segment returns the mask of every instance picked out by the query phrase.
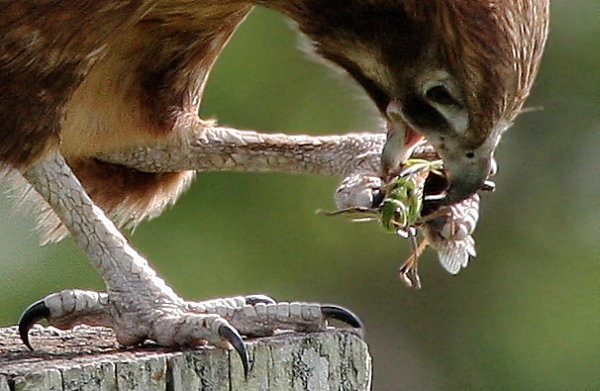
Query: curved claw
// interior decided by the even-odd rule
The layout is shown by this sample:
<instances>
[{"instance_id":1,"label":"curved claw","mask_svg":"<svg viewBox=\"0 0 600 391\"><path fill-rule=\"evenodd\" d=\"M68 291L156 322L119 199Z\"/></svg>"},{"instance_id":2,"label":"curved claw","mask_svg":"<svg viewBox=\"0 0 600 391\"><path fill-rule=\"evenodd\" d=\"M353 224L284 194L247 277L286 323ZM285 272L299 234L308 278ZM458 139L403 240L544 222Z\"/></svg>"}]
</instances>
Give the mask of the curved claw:
<instances>
[{"instance_id":1,"label":"curved claw","mask_svg":"<svg viewBox=\"0 0 600 391\"><path fill-rule=\"evenodd\" d=\"M481 190L486 191L492 192L495 191L496 185L494 181L487 179L484 183Z\"/></svg>"},{"instance_id":2,"label":"curved claw","mask_svg":"<svg viewBox=\"0 0 600 391\"><path fill-rule=\"evenodd\" d=\"M335 305L321 305L321 311L326 319L335 319L345 323L351 326L351 327L363 330L364 328L363 324L359 317L349 310L345 308Z\"/></svg>"},{"instance_id":3,"label":"curved claw","mask_svg":"<svg viewBox=\"0 0 600 391\"><path fill-rule=\"evenodd\" d=\"M385 192L380 190L374 190L373 193L373 199L371 207L374 208L380 207L385 198Z\"/></svg>"},{"instance_id":4,"label":"curved claw","mask_svg":"<svg viewBox=\"0 0 600 391\"><path fill-rule=\"evenodd\" d=\"M441 193L439 194L434 194L426 195L423 197L423 201L425 202L432 203L441 203L446 200L446 195L445 193Z\"/></svg>"},{"instance_id":5,"label":"curved claw","mask_svg":"<svg viewBox=\"0 0 600 391\"><path fill-rule=\"evenodd\" d=\"M227 341L231 344L238 354L242 362L245 379L248 375L249 361L248 353L244 342L242 338L236 329L229 325L223 325L219 327L218 332L219 336Z\"/></svg>"},{"instance_id":6,"label":"curved claw","mask_svg":"<svg viewBox=\"0 0 600 391\"><path fill-rule=\"evenodd\" d=\"M246 302L249 305L254 305L263 303L264 304L276 304L276 301L270 297L265 295L258 294L256 295L251 295L245 296Z\"/></svg>"},{"instance_id":7,"label":"curved claw","mask_svg":"<svg viewBox=\"0 0 600 391\"><path fill-rule=\"evenodd\" d=\"M19 333L22 341L30 350L34 350L29 341L29 335L28 333L32 326L42 319L47 319L50 315L50 311L42 299L32 304L26 308L20 317L18 324Z\"/></svg>"}]
</instances>

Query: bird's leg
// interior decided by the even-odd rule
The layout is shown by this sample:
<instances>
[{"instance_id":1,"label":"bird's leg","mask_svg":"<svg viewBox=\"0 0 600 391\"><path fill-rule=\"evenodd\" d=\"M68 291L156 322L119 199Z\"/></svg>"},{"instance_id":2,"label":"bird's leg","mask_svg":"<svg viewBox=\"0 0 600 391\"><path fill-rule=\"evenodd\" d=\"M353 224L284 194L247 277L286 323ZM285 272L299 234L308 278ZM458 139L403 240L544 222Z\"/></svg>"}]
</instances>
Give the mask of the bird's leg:
<instances>
[{"instance_id":1,"label":"bird's leg","mask_svg":"<svg viewBox=\"0 0 600 391\"><path fill-rule=\"evenodd\" d=\"M177 129L174 133L182 136L171 137L152 145L124 150L124 151L100 154L95 157L106 162L124 165L144 172L171 172L187 170L204 171L272 171L306 174L313 174L343 177L360 172L381 176L381 153L385 139L385 133L361 133L327 136L296 135L260 133L254 131L210 126L198 120L194 125L189 125L182 129Z\"/></svg>"},{"instance_id":2,"label":"bird's leg","mask_svg":"<svg viewBox=\"0 0 600 391\"><path fill-rule=\"evenodd\" d=\"M171 172L187 170L204 171L273 171L334 176L344 179L336 195L337 208L363 207L372 207L376 193L383 183L382 179L384 175L381 163L381 153L385 140L385 133L367 133L326 136L267 134L221 127L208 126L199 120L191 120L184 129L180 129L174 134L185 135L168 139L159 144L95 156L100 160L125 166L147 172Z\"/></svg>"},{"instance_id":3,"label":"bird's leg","mask_svg":"<svg viewBox=\"0 0 600 391\"><path fill-rule=\"evenodd\" d=\"M117 152L101 154L96 156L100 160L125 166L146 172L171 172L187 170L202 171L274 171L335 176L343 179L335 194L336 209L370 208L378 205L378 196L388 174L384 170L382 162L382 152L386 139L385 133L352 133L339 135L321 136L277 134L268 134L222 127L213 127L196 118L182 123L174 134L186 136L172 137L154 145L129 149ZM435 160L440 158L428 143L415 148L412 157L430 160Z\"/></svg>"},{"instance_id":4,"label":"bird's leg","mask_svg":"<svg viewBox=\"0 0 600 391\"><path fill-rule=\"evenodd\" d=\"M253 324L261 335L279 328L309 330L324 329L328 317L347 319L352 325L359 326L359 321L350 313L336 307L327 306L276 304L269 299L243 298L225 299L203 303L190 303L182 299L157 275L144 258L133 249L122 234L89 197L59 152L54 153L21 173L50 205L98 271L106 285L107 293L76 291L66 291L49 296L29 308L24 314L20 323L22 335L27 344L27 329L40 318L47 318L51 323L64 328L80 323L109 326L114 330L120 343L126 345L137 344L149 338L164 346L195 344L207 341L220 346L232 344L247 365L245 349L237 329L238 325L246 333L253 333Z\"/></svg>"}]
</instances>

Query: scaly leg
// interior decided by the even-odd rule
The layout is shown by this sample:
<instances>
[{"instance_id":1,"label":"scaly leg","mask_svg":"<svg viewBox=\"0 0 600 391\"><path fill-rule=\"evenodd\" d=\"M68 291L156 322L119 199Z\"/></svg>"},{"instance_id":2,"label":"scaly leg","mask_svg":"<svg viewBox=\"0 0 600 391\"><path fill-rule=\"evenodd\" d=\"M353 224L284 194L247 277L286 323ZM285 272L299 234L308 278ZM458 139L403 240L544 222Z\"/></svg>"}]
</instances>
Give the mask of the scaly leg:
<instances>
[{"instance_id":1,"label":"scaly leg","mask_svg":"<svg viewBox=\"0 0 600 391\"><path fill-rule=\"evenodd\" d=\"M375 199L387 175L382 166L382 151L387 138L385 133L354 133L326 136L267 134L221 127L208 127L198 119L192 120L186 125L180 127L176 133L187 136L171 138L155 145L136 148L95 156L100 160L133 168L144 172L159 173L189 170L200 171L268 171L335 176L343 179L335 195L336 207L340 209L361 207L368 208L378 205ZM430 145L420 145L414 151L412 157L432 160L440 158Z\"/></svg>"},{"instance_id":2,"label":"scaly leg","mask_svg":"<svg viewBox=\"0 0 600 391\"><path fill-rule=\"evenodd\" d=\"M319 306L303 304L277 304L266 298L237 298L212 301L204 303L191 303L183 300L152 270L145 259L135 251L114 225L87 195L85 191L63 158L57 151L21 173L51 206L103 278L107 289L106 293L78 291L66 291L49 296L28 308L22 317L20 327L24 341L28 344L27 331L34 322L41 318L47 318L51 324L64 328L80 323L108 326L114 330L120 343L130 345L149 339L165 346L198 344L207 341L219 346L233 345L240 355L246 369L248 364L247 354L238 327L246 334L252 334L255 329L262 335L277 329L322 330L326 325L327 318L345 319L353 326L360 326L358 319L350 313L334 306Z\"/></svg>"},{"instance_id":3,"label":"scaly leg","mask_svg":"<svg viewBox=\"0 0 600 391\"><path fill-rule=\"evenodd\" d=\"M384 175L381 160L381 152L386 139L384 133L360 133L326 136L267 134L221 127L208 127L196 118L175 133L187 136L170 138L156 145L137 148L95 156L100 160L125 166L144 172L159 173L190 170L199 171L274 171L292 173L325 175L344 178L335 195L338 209L356 207L372 207L378 190L383 184ZM434 150L430 149L419 151L421 155L431 154Z\"/></svg>"}]
</instances>

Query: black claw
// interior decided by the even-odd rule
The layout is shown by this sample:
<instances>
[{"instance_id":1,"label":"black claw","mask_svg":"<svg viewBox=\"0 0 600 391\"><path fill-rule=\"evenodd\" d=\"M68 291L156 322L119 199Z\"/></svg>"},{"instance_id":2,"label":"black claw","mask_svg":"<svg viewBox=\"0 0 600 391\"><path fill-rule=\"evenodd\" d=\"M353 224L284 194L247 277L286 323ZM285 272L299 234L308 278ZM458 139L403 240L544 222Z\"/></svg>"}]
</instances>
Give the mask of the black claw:
<instances>
[{"instance_id":1,"label":"black claw","mask_svg":"<svg viewBox=\"0 0 600 391\"><path fill-rule=\"evenodd\" d=\"M270 297L265 295L247 295L249 296L245 296L246 302L249 305L254 305L262 303L267 304L276 304L276 301Z\"/></svg>"},{"instance_id":2,"label":"black claw","mask_svg":"<svg viewBox=\"0 0 600 391\"><path fill-rule=\"evenodd\" d=\"M50 311L42 299L39 301L34 303L27 307L20 317L18 324L19 333L22 341L30 350L34 350L29 341L29 335L28 333L32 326L42 319L47 319L50 315Z\"/></svg>"},{"instance_id":3,"label":"black claw","mask_svg":"<svg viewBox=\"0 0 600 391\"><path fill-rule=\"evenodd\" d=\"M434 203L440 203L445 201L447 197L445 193L441 193L437 194L424 195L423 199L425 202Z\"/></svg>"},{"instance_id":4,"label":"black claw","mask_svg":"<svg viewBox=\"0 0 600 391\"><path fill-rule=\"evenodd\" d=\"M485 181L482 187L482 190L491 192L495 191L496 185L494 181L488 179L488 180Z\"/></svg>"},{"instance_id":5,"label":"black claw","mask_svg":"<svg viewBox=\"0 0 600 391\"><path fill-rule=\"evenodd\" d=\"M373 199L371 207L374 208L376 208L380 206L383 202L385 198L385 192L380 190L375 190L373 193Z\"/></svg>"},{"instance_id":6,"label":"black claw","mask_svg":"<svg viewBox=\"0 0 600 391\"><path fill-rule=\"evenodd\" d=\"M321 310L325 318L329 318L338 320L347 324L354 328L363 330L364 328L363 324L359 317L349 310L345 308L339 306L333 305L322 305Z\"/></svg>"},{"instance_id":7,"label":"black claw","mask_svg":"<svg viewBox=\"0 0 600 391\"><path fill-rule=\"evenodd\" d=\"M226 340L231 344L238 354L242 362L244 373L245 378L248 378L249 359L247 350L244 342L242 338L236 329L231 326L227 325L223 325L218 329L219 336Z\"/></svg>"}]
</instances>

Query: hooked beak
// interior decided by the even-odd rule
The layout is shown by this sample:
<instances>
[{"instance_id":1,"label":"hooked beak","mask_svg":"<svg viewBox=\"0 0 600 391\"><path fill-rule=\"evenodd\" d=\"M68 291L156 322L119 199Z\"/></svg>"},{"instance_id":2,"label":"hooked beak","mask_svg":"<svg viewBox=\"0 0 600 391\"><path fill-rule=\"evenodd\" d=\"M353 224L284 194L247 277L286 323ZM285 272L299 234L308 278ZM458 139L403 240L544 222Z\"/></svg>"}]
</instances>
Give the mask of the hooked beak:
<instances>
[{"instance_id":1,"label":"hooked beak","mask_svg":"<svg viewBox=\"0 0 600 391\"><path fill-rule=\"evenodd\" d=\"M463 153L458 159L443 156L445 170L448 176L449 187L447 188L445 198L440 201L444 204L454 204L468 197L482 189L492 170L493 164L493 159L491 155L485 156L478 159L466 157Z\"/></svg>"}]
</instances>

